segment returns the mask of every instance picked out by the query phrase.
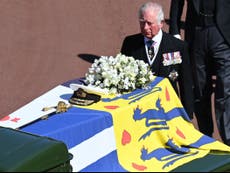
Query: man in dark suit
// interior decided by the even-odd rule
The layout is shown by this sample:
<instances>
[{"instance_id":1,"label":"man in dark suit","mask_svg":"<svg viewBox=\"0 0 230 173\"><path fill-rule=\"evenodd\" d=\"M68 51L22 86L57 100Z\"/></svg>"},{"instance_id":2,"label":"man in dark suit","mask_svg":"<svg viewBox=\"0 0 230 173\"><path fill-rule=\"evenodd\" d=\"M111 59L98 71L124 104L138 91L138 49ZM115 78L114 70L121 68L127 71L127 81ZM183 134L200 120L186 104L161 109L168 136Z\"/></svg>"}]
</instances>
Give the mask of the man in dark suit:
<instances>
[{"instance_id":1,"label":"man in dark suit","mask_svg":"<svg viewBox=\"0 0 230 173\"><path fill-rule=\"evenodd\" d=\"M157 3L147 2L140 7L139 12L139 20L141 32L137 34L128 36L124 40L121 49L121 53L127 56L131 56L137 59L143 60L144 62L149 63L152 71L156 76L167 77L170 81L173 87L180 98L182 103L191 119L193 115L193 94L192 85L193 87L189 58L189 54L187 46L185 42L181 40L177 39L171 35L166 33L162 29L164 21L164 13L161 5ZM151 45L149 45L149 41L152 41Z\"/></svg>"},{"instance_id":2,"label":"man in dark suit","mask_svg":"<svg viewBox=\"0 0 230 173\"><path fill-rule=\"evenodd\" d=\"M170 10L170 27L169 32L174 35L180 34L180 22L184 4L187 3L187 8L185 24L185 39L189 44L191 55L191 62L193 66L195 93L195 97L197 101L195 105L195 112L200 131L208 135L213 131L211 108L211 101L210 97L212 92L212 75L216 74L216 79L214 91L215 95L215 111L217 123L217 126L224 143L230 146L230 31L230 0L190 0L186 1L182 0L172 0Z\"/></svg>"}]
</instances>

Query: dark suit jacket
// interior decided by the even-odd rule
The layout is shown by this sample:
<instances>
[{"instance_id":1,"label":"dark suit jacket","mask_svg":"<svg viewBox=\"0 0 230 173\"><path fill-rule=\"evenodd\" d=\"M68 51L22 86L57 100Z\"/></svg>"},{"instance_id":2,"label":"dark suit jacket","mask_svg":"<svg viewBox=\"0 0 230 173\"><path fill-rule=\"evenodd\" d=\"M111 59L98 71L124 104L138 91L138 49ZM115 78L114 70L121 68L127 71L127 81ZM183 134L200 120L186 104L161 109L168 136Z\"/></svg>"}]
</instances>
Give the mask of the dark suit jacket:
<instances>
[{"instance_id":1,"label":"dark suit jacket","mask_svg":"<svg viewBox=\"0 0 230 173\"><path fill-rule=\"evenodd\" d=\"M216 13L215 18L217 27L224 38L230 46L230 0L216 0ZM187 0L187 7L185 23L185 39L189 42L193 40L194 36L195 27L199 17L199 12L200 0ZM169 33L174 35L180 33L181 26L180 24L181 18L183 11L183 7L185 3L185 0L171 0L170 15L170 22Z\"/></svg>"},{"instance_id":2,"label":"dark suit jacket","mask_svg":"<svg viewBox=\"0 0 230 173\"><path fill-rule=\"evenodd\" d=\"M160 45L159 50L157 54L154 62L151 66L151 68L154 73L154 75L162 77L168 77L170 73L175 69L179 74L178 78L178 82L170 80L173 87L178 95L178 90L177 83L179 83L180 93L181 97L181 101L185 109L190 117L192 117L193 111L193 92L192 88L193 84L191 70L187 45L185 42L175 38L171 35L163 32L163 36ZM121 53L127 56L131 56L137 59L143 60L144 62L148 63L148 61L144 43L144 37L141 33L129 36L124 39L121 50ZM165 66L163 64L163 54L166 53L174 52L176 51L180 51L182 58L182 63L173 65Z\"/></svg>"}]
</instances>

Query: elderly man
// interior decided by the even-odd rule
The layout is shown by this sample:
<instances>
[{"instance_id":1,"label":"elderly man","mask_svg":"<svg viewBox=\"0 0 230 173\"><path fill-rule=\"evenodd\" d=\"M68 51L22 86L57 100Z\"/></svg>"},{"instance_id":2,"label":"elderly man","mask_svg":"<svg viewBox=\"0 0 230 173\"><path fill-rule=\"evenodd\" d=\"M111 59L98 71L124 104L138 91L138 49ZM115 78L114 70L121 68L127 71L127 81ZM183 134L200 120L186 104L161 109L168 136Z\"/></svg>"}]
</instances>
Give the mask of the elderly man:
<instances>
[{"instance_id":1,"label":"elderly man","mask_svg":"<svg viewBox=\"0 0 230 173\"><path fill-rule=\"evenodd\" d=\"M185 42L176 38L171 35L166 33L162 29L164 22L164 13L161 5L157 3L153 2L147 2L140 7L139 12L138 18L141 32L136 34L125 37L121 49L121 53L127 56L133 56L134 58L143 60L150 65L152 71L156 76L165 77L169 79L173 87L180 98L183 105L190 118L194 117L193 116L193 84L191 71L190 67L191 67L189 60L189 54L187 46Z\"/></svg>"}]
</instances>

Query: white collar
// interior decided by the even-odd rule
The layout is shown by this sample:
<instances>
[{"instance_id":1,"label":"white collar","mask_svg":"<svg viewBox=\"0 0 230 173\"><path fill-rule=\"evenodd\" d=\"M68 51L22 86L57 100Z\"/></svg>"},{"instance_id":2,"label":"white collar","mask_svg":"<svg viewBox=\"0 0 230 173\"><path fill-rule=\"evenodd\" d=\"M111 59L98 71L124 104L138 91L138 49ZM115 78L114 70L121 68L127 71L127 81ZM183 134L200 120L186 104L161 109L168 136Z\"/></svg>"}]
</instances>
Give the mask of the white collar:
<instances>
[{"instance_id":1,"label":"white collar","mask_svg":"<svg viewBox=\"0 0 230 173\"><path fill-rule=\"evenodd\" d=\"M152 64L154 61L158 52L160 43L162 39L163 33L161 29L160 29L157 35L156 35L151 39L155 42L157 43L154 45L155 55L153 59L151 61L150 59L147 50L148 52L148 49L146 43L149 39L145 37L144 38L145 43L145 47L147 54L148 60L150 65L152 65Z\"/></svg>"}]
</instances>

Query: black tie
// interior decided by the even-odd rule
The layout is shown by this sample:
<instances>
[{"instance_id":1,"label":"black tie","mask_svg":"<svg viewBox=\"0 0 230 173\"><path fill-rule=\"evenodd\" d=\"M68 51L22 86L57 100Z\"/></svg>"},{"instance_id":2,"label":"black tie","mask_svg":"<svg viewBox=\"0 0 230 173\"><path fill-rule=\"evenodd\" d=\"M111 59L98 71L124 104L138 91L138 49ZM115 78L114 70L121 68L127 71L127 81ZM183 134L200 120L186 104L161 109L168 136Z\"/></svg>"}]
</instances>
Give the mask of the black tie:
<instances>
[{"instance_id":1,"label":"black tie","mask_svg":"<svg viewBox=\"0 0 230 173\"><path fill-rule=\"evenodd\" d=\"M152 60L155 54L154 49L154 41L152 40L148 40L147 43L148 50L148 54L151 60Z\"/></svg>"}]
</instances>

